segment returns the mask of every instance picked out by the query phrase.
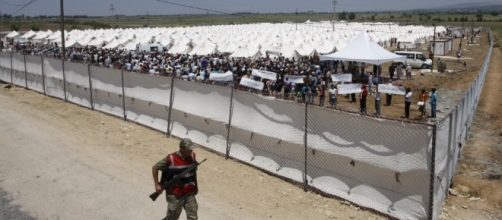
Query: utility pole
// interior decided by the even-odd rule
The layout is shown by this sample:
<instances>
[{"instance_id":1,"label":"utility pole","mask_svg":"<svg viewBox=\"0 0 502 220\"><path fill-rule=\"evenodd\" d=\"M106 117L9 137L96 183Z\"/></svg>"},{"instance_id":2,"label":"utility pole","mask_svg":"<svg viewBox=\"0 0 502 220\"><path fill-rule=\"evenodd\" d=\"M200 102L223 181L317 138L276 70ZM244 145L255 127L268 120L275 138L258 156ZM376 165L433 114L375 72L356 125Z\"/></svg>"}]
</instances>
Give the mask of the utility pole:
<instances>
[{"instance_id":1,"label":"utility pole","mask_svg":"<svg viewBox=\"0 0 502 220\"><path fill-rule=\"evenodd\" d=\"M332 31L336 30L335 29L335 15L337 0L333 0L333 8L332 23Z\"/></svg>"},{"instance_id":2,"label":"utility pole","mask_svg":"<svg viewBox=\"0 0 502 220\"><path fill-rule=\"evenodd\" d=\"M149 11L148 13L147 11L147 25L149 28L150 24Z\"/></svg>"},{"instance_id":3,"label":"utility pole","mask_svg":"<svg viewBox=\"0 0 502 220\"><path fill-rule=\"evenodd\" d=\"M431 73L433 72L434 60L435 48L436 30L436 26L434 23L434 30L433 41L431 45L431 50L433 55L432 59L431 68Z\"/></svg>"},{"instance_id":4,"label":"utility pole","mask_svg":"<svg viewBox=\"0 0 502 220\"><path fill-rule=\"evenodd\" d=\"M3 12L4 11L0 10L0 33L2 31L3 25Z\"/></svg>"},{"instance_id":5,"label":"utility pole","mask_svg":"<svg viewBox=\"0 0 502 220\"><path fill-rule=\"evenodd\" d=\"M298 18L298 9L296 9L295 14L295 19L296 17L295 21L296 19L295 24L295 30L297 30Z\"/></svg>"},{"instance_id":6,"label":"utility pole","mask_svg":"<svg viewBox=\"0 0 502 220\"><path fill-rule=\"evenodd\" d=\"M113 4L110 4L110 10L113 18L114 14L115 9Z\"/></svg>"},{"instance_id":7,"label":"utility pole","mask_svg":"<svg viewBox=\"0 0 502 220\"><path fill-rule=\"evenodd\" d=\"M63 80L64 98L65 102L67 101L66 88L65 70L64 66L65 56L66 51L65 50L65 37L64 30L65 32L64 21L64 0L60 0L60 4L61 22L61 45L62 47L61 52L62 70L63 76Z\"/></svg>"}]
</instances>

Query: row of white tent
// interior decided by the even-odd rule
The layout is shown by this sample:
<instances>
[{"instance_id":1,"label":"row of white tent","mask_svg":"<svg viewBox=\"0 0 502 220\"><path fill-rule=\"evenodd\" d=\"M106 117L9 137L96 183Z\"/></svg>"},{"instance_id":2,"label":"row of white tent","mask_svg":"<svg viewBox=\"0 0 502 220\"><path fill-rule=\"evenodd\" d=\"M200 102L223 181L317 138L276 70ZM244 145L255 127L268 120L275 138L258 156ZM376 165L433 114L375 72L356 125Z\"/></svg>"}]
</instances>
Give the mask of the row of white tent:
<instances>
[{"instance_id":1,"label":"row of white tent","mask_svg":"<svg viewBox=\"0 0 502 220\"><path fill-rule=\"evenodd\" d=\"M308 56L314 53L326 54L345 47L359 32L366 32L376 42L384 44L393 38L403 42L417 42L422 41L433 34L433 27L411 25L403 27L393 23L356 23L336 22L333 31L331 22L306 22L301 24L281 23L276 24L266 23L235 25L198 26L192 27L120 29L74 30L65 33L65 47L74 47L93 46L101 48L135 50L138 44L158 43L167 48L170 53L194 54L203 55L214 53L229 53L235 57L243 57L262 56L267 52L273 52L288 57ZM8 33L7 37L19 42L29 42L47 44L51 43L61 45L61 31L30 31L23 34L15 32ZM445 31L445 27L438 27L438 32Z\"/></svg>"}]
</instances>

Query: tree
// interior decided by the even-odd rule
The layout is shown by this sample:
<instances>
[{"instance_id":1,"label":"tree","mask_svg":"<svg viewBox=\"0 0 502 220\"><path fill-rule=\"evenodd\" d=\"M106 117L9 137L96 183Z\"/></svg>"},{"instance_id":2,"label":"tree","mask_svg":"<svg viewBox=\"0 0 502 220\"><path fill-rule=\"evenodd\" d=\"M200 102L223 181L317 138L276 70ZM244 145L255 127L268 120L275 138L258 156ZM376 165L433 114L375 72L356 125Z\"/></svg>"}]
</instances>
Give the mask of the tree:
<instances>
[{"instance_id":1,"label":"tree","mask_svg":"<svg viewBox=\"0 0 502 220\"><path fill-rule=\"evenodd\" d=\"M479 22L483 21L483 14L479 13L477 13L476 16L476 20Z\"/></svg>"},{"instance_id":2,"label":"tree","mask_svg":"<svg viewBox=\"0 0 502 220\"><path fill-rule=\"evenodd\" d=\"M11 23L11 25L10 26L12 31L18 31L20 28L20 24L18 23Z\"/></svg>"},{"instance_id":3,"label":"tree","mask_svg":"<svg viewBox=\"0 0 502 220\"><path fill-rule=\"evenodd\" d=\"M499 12L495 11L494 11L490 13L492 16L498 16L499 14Z\"/></svg>"},{"instance_id":4,"label":"tree","mask_svg":"<svg viewBox=\"0 0 502 220\"><path fill-rule=\"evenodd\" d=\"M371 17L371 21L374 22L375 20L375 15L372 15Z\"/></svg>"},{"instance_id":5,"label":"tree","mask_svg":"<svg viewBox=\"0 0 502 220\"><path fill-rule=\"evenodd\" d=\"M338 15L338 19L341 20L347 20L347 12L343 11L345 12L343 12Z\"/></svg>"},{"instance_id":6,"label":"tree","mask_svg":"<svg viewBox=\"0 0 502 220\"><path fill-rule=\"evenodd\" d=\"M40 29L38 25L39 24L32 24L31 26L31 30L35 31L39 31Z\"/></svg>"},{"instance_id":7,"label":"tree","mask_svg":"<svg viewBox=\"0 0 502 220\"><path fill-rule=\"evenodd\" d=\"M352 12L348 14L348 19L350 20L354 20L356 17L355 13Z\"/></svg>"}]
</instances>

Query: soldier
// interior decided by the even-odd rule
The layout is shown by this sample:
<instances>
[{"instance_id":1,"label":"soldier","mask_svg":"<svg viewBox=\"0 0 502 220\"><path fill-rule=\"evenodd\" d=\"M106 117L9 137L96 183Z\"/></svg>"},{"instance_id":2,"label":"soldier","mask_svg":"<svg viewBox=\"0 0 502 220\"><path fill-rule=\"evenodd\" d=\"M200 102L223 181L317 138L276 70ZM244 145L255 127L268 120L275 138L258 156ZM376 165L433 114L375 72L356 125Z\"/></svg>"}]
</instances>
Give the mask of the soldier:
<instances>
[{"instance_id":1,"label":"soldier","mask_svg":"<svg viewBox=\"0 0 502 220\"><path fill-rule=\"evenodd\" d=\"M187 216L187 220L195 220L199 217L197 215L198 205L195 196L197 194L198 190L196 170L188 173L182 177L174 184L165 189L168 206L167 214L164 220L177 220L182 212L182 208L184 208ZM179 146L179 151L170 154L155 164L152 168L153 179L154 179L155 190L158 194L164 190L158 179L158 171L161 170L165 176L165 181L168 181L185 170L191 165L197 163L196 160L195 153L192 151L195 146L191 140L186 138L181 140Z\"/></svg>"}]
</instances>

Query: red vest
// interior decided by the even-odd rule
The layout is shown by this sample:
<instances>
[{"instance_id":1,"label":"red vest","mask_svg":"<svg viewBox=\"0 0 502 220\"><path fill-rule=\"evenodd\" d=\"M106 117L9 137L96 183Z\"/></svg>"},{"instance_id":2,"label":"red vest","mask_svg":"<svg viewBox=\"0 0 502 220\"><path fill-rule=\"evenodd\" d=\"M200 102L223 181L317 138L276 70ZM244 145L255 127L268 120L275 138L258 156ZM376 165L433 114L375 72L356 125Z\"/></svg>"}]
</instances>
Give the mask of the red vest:
<instances>
[{"instance_id":1,"label":"red vest","mask_svg":"<svg viewBox=\"0 0 502 220\"><path fill-rule=\"evenodd\" d=\"M196 179L196 175L195 171L187 173L184 177L181 177L179 183L175 184L170 188L165 190L168 194L172 194L178 197L181 197L187 194L193 193L196 194L198 190L197 185ZM190 158L183 159L182 157L178 155L178 151L167 156L167 161L169 161L169 165L168 169L174 176L184 171L186 168L195 163L195 154L193 151Z\"/></svg>"}]
</instances>

